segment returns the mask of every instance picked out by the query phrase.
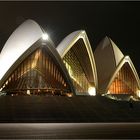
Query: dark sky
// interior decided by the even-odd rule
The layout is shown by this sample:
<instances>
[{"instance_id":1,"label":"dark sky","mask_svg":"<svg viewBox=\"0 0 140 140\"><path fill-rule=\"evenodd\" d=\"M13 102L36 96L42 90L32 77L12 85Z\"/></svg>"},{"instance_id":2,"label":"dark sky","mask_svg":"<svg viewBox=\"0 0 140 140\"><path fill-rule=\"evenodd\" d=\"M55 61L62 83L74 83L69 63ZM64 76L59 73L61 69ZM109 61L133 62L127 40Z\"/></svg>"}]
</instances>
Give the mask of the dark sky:
<instances>
[{"instance_id":1,"label":"dark sky","mask_svg":"<svg viewBox=\"0 0 140 140\"><path fill-rule=\"evenodd\" d=\"M2 48L4 44L10 35L16 28L19 25L25 20L30 18L34 20L47 30L49 35L56 45L67 35L72 32L76 30L82 29L86 30L88 36L94 52L97 45L101 39L107 35L111 38L125 55L129 54L139 74L140 74L139 56L140 50L140 2L120 2L122 1L114 2L94 2L96 1L88 2L49 2L0 2L0 48Z\"/></svg>"}]
</instances>

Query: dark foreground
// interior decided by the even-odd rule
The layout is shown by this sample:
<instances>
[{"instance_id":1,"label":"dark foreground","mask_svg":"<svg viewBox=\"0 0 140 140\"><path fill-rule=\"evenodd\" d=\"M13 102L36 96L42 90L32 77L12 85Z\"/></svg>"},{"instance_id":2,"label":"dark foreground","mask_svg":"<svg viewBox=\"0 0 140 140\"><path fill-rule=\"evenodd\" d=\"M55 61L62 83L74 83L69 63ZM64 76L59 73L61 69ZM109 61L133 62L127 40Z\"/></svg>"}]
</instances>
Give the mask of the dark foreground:
<instances>
[{"instance_id":1,"label":"dark foreground","mask_svg":"<svg viewBox=\"0 0 140 140\"><path fill-rule=\"evenodd\" d=\"M103 139L123 139L123 138L127 139L134 138L132 139L140 138L140 132L139 134L140 127L140 123L17 123L19 124L14 123L10 124L5 124L5 123L0 125L0 139L96 139L94 138Z\"/></svg>"},{"instance_id":2,"label":"dark foreground","mask_svg":"<svg viewBox=\"0 0 140 140\"><path fill-rule=\"evenodd\" d=\"M71 98L63 96L14 96L16 97L8 96L3 96L5 97L0 97L0 122L3 123L57 123L81 123L102 122L140 122L140 102L134 102L133 104L133 108L130 108L129 103L130 102L124 101L116 101L102 97L77 96Z\"/></svg>"}]
</instances>

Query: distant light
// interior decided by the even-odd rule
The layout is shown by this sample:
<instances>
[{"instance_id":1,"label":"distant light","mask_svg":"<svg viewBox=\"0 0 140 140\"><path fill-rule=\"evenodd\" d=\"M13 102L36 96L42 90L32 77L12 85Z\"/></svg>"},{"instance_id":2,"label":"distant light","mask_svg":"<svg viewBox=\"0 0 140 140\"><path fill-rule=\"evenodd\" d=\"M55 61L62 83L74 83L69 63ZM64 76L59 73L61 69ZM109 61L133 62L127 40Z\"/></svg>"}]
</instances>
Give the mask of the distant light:
<instances>
[{"instance_id":1,"label":"distant light","mask_svg":"<svg viewBox=\"0 0 140 140\"><path fill-rule=\"evenodd\" d=\"M124 57L127 59L129 59L129 56Z\"/></svg>"},{"instance_id":2,"label":"distant light","mask_svg":"<svg viewBox=\"0 0 140 140\"><path fill-rule=\"evenodd\" d=\"M27 95L30 95L30 90L27 90Z\"/></svg>"},{"instance_id":3,"label":"distant light","mask_svg":"<svg viewBox=\"0 0 140 140\"><path fill-rule=\"evenodd\" d=\"M66 93L67 97L72 97L72 93L67 93L67 95Z\"/></svg>"},{"instance_id":4,"label":"distant light","mask_svg":"<svg viewBox=\"0 0 140 140\"><path fill-rule=\"evenodd\" d=\"M85 31L82 31L82 33L85 33Z\"/></svg>"},{"instance_id":5,"label":"distant light","mask_svg":"<svg viewBox=\"0 0 140 140\"><path fill-rule=\"evenodd\" d=\"M89 95L94 96L96 95L96 91L95 87L89 87L88 90Z\"/></svg>"},{"instance_id":6,"label":"distant light","mask_svg":"<svg viewBox=\"0 0 140 140\"><path fill-rule=\"evenodd\" d=\"M48 34L44 33L43 35L42 33L42 39L44 40L48 40L49 37Z\"/></svg>"},{"instance_id":7,"label":"distant light","mask_svg":"<svg viewBox=\"0 0 140 140\"><path fill-rule=\"evenodd\" d=\"M110 94L110 91L108 90L107 94Z\"/></svg>"},{"instance_id":8,"label":"distant light","mask_svg":"<svg viewBox=\"0 0 140 140\"><path fill-rule=\"evenodd\" d=\"M137 90L137 96L140 97L140 90Z\"/></svg>"}]
</instances>

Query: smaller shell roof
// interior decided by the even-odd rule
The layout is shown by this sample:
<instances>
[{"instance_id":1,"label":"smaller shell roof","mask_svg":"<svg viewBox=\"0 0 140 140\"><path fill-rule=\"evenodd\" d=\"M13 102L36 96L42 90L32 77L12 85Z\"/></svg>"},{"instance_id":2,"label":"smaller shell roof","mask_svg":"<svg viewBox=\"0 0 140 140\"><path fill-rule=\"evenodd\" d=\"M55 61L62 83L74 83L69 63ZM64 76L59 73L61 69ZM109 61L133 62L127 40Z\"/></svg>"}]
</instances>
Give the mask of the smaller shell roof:
<instances>
[{"instance_id":1,"label":"smaller shell roof","mask_svg":"<svg viewBox=\"0 0 140 140\"><path fill-rule=\"evenodd\" d=\"M108 84L107 89L107 91L113 81L115 77L118 72L123 66L126 62L127 63L132 71L133 73L138 86L138 89L140 89L140 82L139 77L133 63L130 57L128 56L124 56L123 58L118 65L115 71L114 72L114 73L111 78Z\"/></svg>"},{"instance_id":2,"label":"smaller shell roof","mask_svg":"<svg viewBox=\"0 0 140 140\"><path fill-rule=\"evenodd\" d=\"M18 27L11 35L5 44L0 54L0 81L2 78L9 69L23 53L38 40L40 39L43 33L43 32L40 26L34 21L29 19L30 20L27 20Z\"/></svg>"},{"instance_id":3,"label":"smaller shell roof","mask_svg":"<svg viewBox=\"0 0 140 140\"><path fill-rule=\"evenodd\" d=\"M112 45L112 48L113 50L116 63L116 67L117 66L124 56L123 54L113 41L109 38L110 41Z\"/></svg>"},{"instance_id":4,"label":"smaller shell roof","mask_svg":"<svg viewBox=\"0 0 140 140\"><path fill-rule=\"evenodd\" d=\"M83 49L84 51L83 52L86 51L86 55L84 60L83 57L82 53L81 54L79 50L79 52L80 53L76 54L78 59L80 60L81 65L83 68L90 82L95 84L95 87L97 87L97 79L96 68L93 54L91 46L86 33L85 30L79 30L71 33L63 39L57 47L57 50L59 54L61 57L62 59L68 51L73 47L75 43L79 41L81 39L83 42L84 46L81 47L85 47L81 49L81 50Z\"/></svg>"},{"instance_id":5,"label":"smaller shell roof","mask_svg":"<svg viewBox=\"0 0 140 140\"><path fill-rule=\"evenodd\" d=\"M101 55L102 51L103 53L102 57L103 57L109 54L111 57L111 54L115 62L116 67L120 61L124 56L123 54L113 41L108 37L106 36L99 44L96 49L94 53L96 56Z\"/></svg>"},{"instance_id":6,"label":"smaller shell roof","mask_svg":"<svg viewBox=\"0 0 140 140\"><path fill-rule=\"evenodd\" d=\"M98 77L98 81L99 89L105 89L105 88L107 85L112 75L116 69L121 60L125 57L124 56L120 50L116 45L109 37L105 37L99 44L95 50L94 55L95 60L96 64L97 73Z\"/></svg>"},{"instance_id":7,"label":"smaller shell roof","mask_svg":"<svg viewBox=\"0 0 140 140\"><path fill-rule=\"evenodd\" d=\"M68 49L67 46L71 46L74 44L70 44L74 42L72 41L76 39L74 38L76 38L83 32L85 32L83 30L79 30L74 32L73 32L64 38L57 47L57 50L61 57L65 56L64 55L65 50Z\"/></svg>"}]
</instances>

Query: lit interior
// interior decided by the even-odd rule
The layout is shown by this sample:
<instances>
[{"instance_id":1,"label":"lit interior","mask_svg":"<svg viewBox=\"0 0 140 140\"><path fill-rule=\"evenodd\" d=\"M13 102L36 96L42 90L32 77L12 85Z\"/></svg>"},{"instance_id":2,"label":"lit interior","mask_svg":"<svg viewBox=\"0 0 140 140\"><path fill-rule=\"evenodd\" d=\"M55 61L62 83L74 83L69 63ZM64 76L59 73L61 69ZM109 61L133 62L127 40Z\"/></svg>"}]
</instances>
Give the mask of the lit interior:
<instances>
[{"instance_id":1,"label":"lit interior","mask_svg":"<svg viewBox=\"0 0 140 140\"><path fill-rule=\"evenodd\" d=\"M128 63L125 63L118 73L114 79L114 80L111 85L109 89L110 94L136 94L138 89L138 85L134 75Z\"/></svg>"}]
</instances>

